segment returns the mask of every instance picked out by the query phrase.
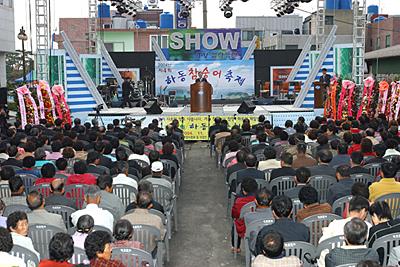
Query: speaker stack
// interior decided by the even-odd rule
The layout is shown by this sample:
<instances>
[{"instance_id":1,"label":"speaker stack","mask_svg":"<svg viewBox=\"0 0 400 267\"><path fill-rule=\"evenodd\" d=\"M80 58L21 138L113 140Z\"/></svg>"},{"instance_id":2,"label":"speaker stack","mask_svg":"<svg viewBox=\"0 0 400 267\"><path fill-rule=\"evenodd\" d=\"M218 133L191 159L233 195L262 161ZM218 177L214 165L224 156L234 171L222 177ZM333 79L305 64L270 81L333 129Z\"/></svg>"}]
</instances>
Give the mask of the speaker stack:
<instances>
[{"instance_id":1,"label":"speaker stack","mask_svg":"<svg viewBox=\"0 0 400 267\"><path fill-rule=\"evenodd\" d=\"M162 114L163 112L159 105L158 105L157 101L149 101L144 107L145 110L147 114Z\"/></svg>"},{"instance_id":2,"label":"speaker stack","mask_svg":"<svg viewBox=\"0 0 400 267\"><path fill-rule=\"evenodd\" d=\"M243 101L237 111L240 114L252 114L254 111L256 107L256 105L251 101Z\"/></svg>"}]
</instances>

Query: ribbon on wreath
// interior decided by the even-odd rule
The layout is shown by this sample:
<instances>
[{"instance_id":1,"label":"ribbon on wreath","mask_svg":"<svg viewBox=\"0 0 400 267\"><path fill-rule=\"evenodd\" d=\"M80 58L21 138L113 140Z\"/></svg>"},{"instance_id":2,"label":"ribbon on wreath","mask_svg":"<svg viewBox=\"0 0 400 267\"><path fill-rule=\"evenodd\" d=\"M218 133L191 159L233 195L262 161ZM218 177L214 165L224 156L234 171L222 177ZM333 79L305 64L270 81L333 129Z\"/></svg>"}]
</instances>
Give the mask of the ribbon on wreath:
<instances>
[{"instance_id":1,"label":"ribbon on wreath","mask_svg":"<svg viewBox=\"0 0 400 267\"><path fill-rule=\"evenodd\" d=\"M355 83L353 82L348 80L344 80L343 82L342 80L342 88L339 103L337 115L337 119L342 120L343 118L347 118L348 116L352 116L352 110L355 85Z\"/></svg>"},{"instance_id":2,"label":"ribbon on wreath","mask_svg":"<svg viewBox=\"0 0 400 267\"><path fill-rule=\"evenodd\" d=\"M26 85L23 86L16 89L19 103L19 109L21 116L21 124L23 130L27 124L39 124L39 118L38 113L37 106L29 90Z\"/></svg>"},{"instance_id":3,"label":"ribbon on wreath","mask_svg":"<svg viewBox=\"0 0 400 267\"><path fill-rule=\"evenodd\" d=\"M333 118L331 119L336 120L336 98L338 82L336 77L333 77L331 80L330 85L331 85L329 89L328 90L328 95L327 99L325 103L324 112L324 116L328 118Z\"/></svg>"},{"instance_id":4,"label":"ribbon on wreath","mask_svg":"<svg viewBox=\"0 0 400 267\"><path fill-rule=\"evenodd\" d=\"M62 85L54 85L52 88L52 93L56 109L57 117L61 119L63 122L63 124L67 123L71 124L72 120L71 122L70 110L64 95L64 89Z\"/></svg>"},{"instance_id":5,"label":"ribbon on wreath","mask_svg":"<svg viewBox=\"0 0 400 267\"><path fill-rule=\"evenodd\" d=\"M53 123L56 116L55 107L52 94L50 88L49 84L46 81L40 80L36 87L39 104L40 115L41 119L46 119L47 122L52 123Z\"/></svg>"},{"instance_id":6,"label":"ribbon on wreath","mask_svg":"<svg viewBox=\"0 0 400 267\"><path fill-rule=\"evenodd\" d=\"M379 84L379 96L377 110L377 115L382 114L380 113L385 114L387 106L387 102L389 91L389 85L387 81L381 81Z\"/></svg>"},{"instance_id":7,"label":"ribbon on wreath","mask_svg":"<svg viewBox=\"0 0 400 267\"><path fill-rule=\"evenodd\" d=\"M361 103L360 107L357 114L357 119L363 114L368 114L369 112L372 98L373 88L374 90L375 80L371 77L369 77L364 80L364 88Z\"/></svg>"},{"instance_id":8,"label":"ribbon on wreath","mask_svg":"<svg viewBox=\"0 0 400 267\"><path fill-rule=\"evenodd\" d=\"M400 108L400 81L397 81L395 84L396 89L395 93L396 99L396 104L395 111L393 119L396 120L397 120L398 116L399 116Z\"/></svg>"}]
</instances>

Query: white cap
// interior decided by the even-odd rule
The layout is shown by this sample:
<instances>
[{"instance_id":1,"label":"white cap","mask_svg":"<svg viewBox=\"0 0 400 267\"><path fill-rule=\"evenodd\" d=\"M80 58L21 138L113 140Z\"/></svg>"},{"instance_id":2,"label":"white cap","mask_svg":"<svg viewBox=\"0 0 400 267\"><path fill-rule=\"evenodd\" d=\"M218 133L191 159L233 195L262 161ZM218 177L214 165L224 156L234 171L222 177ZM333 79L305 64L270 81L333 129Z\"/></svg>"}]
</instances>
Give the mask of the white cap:
<instances>
[{"instance_id":1,"label":"white cap","mask_svg":"<svg viewBox=\"0 0 400 267\"><path fill-rule=\"evenodd\" d=\"M156 161L154 162L153 162L151 166L151 170L154 172L159 172L163 171L163 163L160 161Z\"/></svg>"},{"instance_id":2,"label":"white cap","mask_svg":"<svg viewBox=\"0 0 400 267\"><path fill-rule=\"evenodd\" d=\"M168 135L167 134L166 130L160 130L159 135L160 137L164 137Z\"/></svg>"}]
</instances>

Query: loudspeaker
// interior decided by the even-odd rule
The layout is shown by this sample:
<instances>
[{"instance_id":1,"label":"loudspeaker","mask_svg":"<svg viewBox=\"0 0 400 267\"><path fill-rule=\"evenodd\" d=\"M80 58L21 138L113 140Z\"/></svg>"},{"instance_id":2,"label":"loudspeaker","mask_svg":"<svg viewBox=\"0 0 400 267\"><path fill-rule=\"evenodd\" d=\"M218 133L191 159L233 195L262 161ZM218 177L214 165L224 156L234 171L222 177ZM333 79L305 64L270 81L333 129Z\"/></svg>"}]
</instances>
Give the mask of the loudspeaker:
<instances>
[{"instance_id":1,"label":"loudspeaker","mask_svg":"<svg viewBox=\"0 0 400 267\"><path fill-rule=\"evenodd\" d=\"M159 105L158 105L157 101L149 101L144 107L145 110L147 114L162 114L163 112Z\"/></svg>"},{"instance_id":2,"label":"loudspeaker","mask_svg":"<svg viewBox=\"0 0 400 267\"><path fill-rule=\"evenodd\" d=\"M256 107L254 103L251 101L243 101L237 111L240 114L249 114L253 113Z\"/></svg>"},{"instance_id":3,"label":"loudspeaker","mask_svg":"<svg viewBox=\"0 0 400 267\"><path fill-rule=\"evenodd\" d=\"M6 105L7 103L7 87L1 87L0 90L0 105Z\"/></svg>"}]
</instances>

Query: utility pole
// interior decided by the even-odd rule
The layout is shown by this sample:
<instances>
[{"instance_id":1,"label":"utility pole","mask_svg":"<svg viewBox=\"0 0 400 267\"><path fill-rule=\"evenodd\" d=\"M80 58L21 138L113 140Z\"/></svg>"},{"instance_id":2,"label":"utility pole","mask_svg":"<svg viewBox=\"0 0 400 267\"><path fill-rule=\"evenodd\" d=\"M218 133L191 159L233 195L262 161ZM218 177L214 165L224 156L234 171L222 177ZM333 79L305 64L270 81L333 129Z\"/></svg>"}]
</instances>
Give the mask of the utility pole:
<instances>
[{"instance_id":1,"label":"utility pole","mask_svg":"<svg viewBox=\"0 0 400 267\"><path fill-rule=\"evenodd\" d=\"M203 28L206 29L207 27L207 11L208 13L207 8L207 0L203 0Z\"/></svg>"}]
</instances>

